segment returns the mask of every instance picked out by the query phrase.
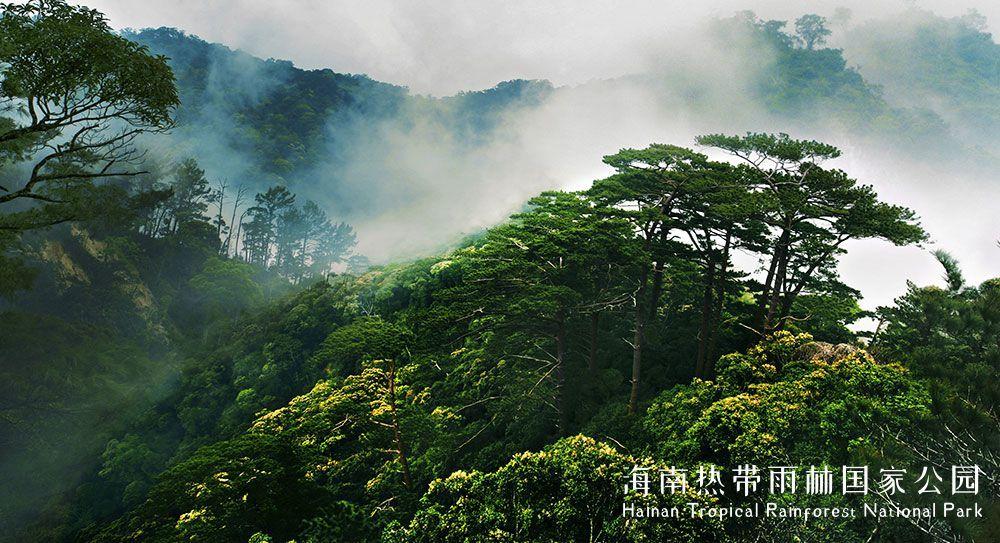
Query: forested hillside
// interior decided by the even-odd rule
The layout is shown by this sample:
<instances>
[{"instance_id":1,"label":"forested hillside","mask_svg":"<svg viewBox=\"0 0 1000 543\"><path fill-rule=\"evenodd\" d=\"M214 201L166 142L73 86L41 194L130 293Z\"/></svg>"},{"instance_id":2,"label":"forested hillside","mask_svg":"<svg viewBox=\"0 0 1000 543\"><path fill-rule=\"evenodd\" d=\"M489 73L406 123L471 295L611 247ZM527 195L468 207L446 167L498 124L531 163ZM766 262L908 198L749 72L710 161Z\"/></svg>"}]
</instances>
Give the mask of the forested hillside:
<instances>
[{"instance_id":1,"label":"forested hillside","mask_svg":"<svg viewBox=\"0 0 1000 543\"><path fill-rule=\"evenodd\" d=\"M224 167L228 175L248 177L254 183L336 183L336 179L310 179L313 168L320 163L347 159L336 155L348 152L361 131L384 122L414 123L439 122L461 139L474 140L489 133L509 110L536 104L552 89L546 81L506 81L489 90L464 93L441 99L411 95L405 88L372 80L366 76L337 73L331 70L301 70L288 61L259 59L169 28L124 32L125 37L148 47L152 53L165 55L176 76L181 102L176 118L180 129L170 136L169 149L188 149L203 163ZM250 165L238 166L235 159L246 160Z\"/></svg>"},{"instance_id":2,"label":"forested hillside","mask_svg":"<svg viewBox=\"0 0 1000 543\"><path fill-rule=\"evenodd\" d=\"M838 541L865 541L874 532L984 537L997 527L978 521L916 526L900 519L878 528L873 519L814 520L811 524L626 521L618 514L621 482L633 465L674 466L761 464L790 457L807 464L917 466L933 448L941 467L974 456L986 469L997 436L990 408L995 399L998 329L996 280L977 287L965 285L954 262L940 255L951 280L948 289L918 287L880 314L883 324L866 353L845 326L860 314L848 287L838 283L833 259L843 238L874 236L909 244L924 236L908 210L880 202L871 191L840 172L815 165L838 150L823 144L762 135L706 137L702 142L777 163L798 181L771 195L767 178L776 170L718 164L684 148L656 145L604 157L619 172L581 193L547 193L531 201L529 209L446 255L324 281L242 321L191 358L174 392L107 445L97 485L85 487L72 518L94 519L81 525L84 540L307 541L469 541L486 532L518 541L587 540L588 529L598 529L609 541L678 540L738 540L746 530L773 542L822 530ZM775 271L761 284L730 266L729 252L753 250ZM819 199L789 231L768 224L805 196ZM818 229L811 221L828 214L832 203L851 212ZM793 503L820 505L832 498L801 496ZM974 438L985 448L966 448Z\"/></svg>"},{"instance_id":3,"label":"forested hillside","mask_svg":"<svg viewBox=\"0 0 1000 543\"><path fill-rule=\"evenodd\" d=\"M853 63L858 64L868 80L884 89L885 93L901 104L929 109L939 115L956 134L985 152L996 156L995 147L997 140L996 126L1000 119L1000 47L986 30L986 19L974 13L959 18L945 19L926 11L912 10L892 19L869 22L850 30L845 38L845 55Z\"/></svg>"},{"instance_id":4,"label":"forested hillside","mask_svg":"<svg viewBox=\"0 0 1000 543\"><path fill-rule=\"evenodd\" d=\"M643 74L569 88L525 80L445 98L424 97L368 78L259 59L167 28L114 33L100 13L58 1L0 6L0 474L0 539L14 541L116 542L466 542L827 541L831 542L992 541L998 538L1000 277L970 285L954 257L937 250L943 286L908 284L905 294L886 307L864 311L859 292L840 277L840 260L857 241L878 242L887 251L928 242L918 211L885 197L837 161L846 151L826 142L763 131L705 133L696 139L611 149L586 159L608 172L579 190L545 190L522 202L517 213L420 258L373 264L360 252L353 218L392 210L392 202L352 192L351 172L400 172L383 166L396 139L358 146L395 130L448 135L426 146L469 152L508 137L508 120L574 93L607 92L639 81L658 90L668 106L706 115L715 109L710 80ZM955 88L940 82L880 90L837 49L825 48L826 22L808 15L790 24L745 13L713 22L714 39L730 50L758 53L744 90L773 121L881 141L901 152L935 142L934 152L976 153L974 141L951 125L976 117L989 128L993 72L982 70L997 45L971 21L931 19L934 39L960 44L969 94L943 109L924 106ZM913 507L931 502L916 493L817 494L707 493L622 492L636 470L687 469L689 476L750 465L869 466L872 489L880 488L879 470L907 469L909 483L927 466L948 478L954 465L978 466L979 491L947 499L987 510L975 518L838 517L641 519L622 515L622 501L653 507L753 504L771 500L802 507ZM925 60L877 67L889 81L924 73ZM426 189L417 176L404 178L414 193ZM856 322L870 317L878 327L859 333ZM453 195L452 208L473 205Z\"/></svg>"}]
</instances>

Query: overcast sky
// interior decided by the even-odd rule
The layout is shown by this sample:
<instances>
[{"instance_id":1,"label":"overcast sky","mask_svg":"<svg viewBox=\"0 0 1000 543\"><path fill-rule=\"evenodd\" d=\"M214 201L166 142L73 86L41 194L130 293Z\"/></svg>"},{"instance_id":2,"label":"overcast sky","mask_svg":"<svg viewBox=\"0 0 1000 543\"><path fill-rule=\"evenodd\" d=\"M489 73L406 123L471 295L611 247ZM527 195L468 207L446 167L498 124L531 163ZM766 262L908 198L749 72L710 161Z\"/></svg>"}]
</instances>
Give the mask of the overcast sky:
<instances>
[{"instance_id":1,"label":"overcast sky","mask_svg":"<svg viewBox=\"0 0 1000 543\"><path fill-rule=\"evenodd\" d=\"M497 82L515 78L546 78L560 86L636 72L655 59L643 53L710 15L726 16L748 8L767 18L794 18L808 11L830 16L838 6L849 7L856 21L892 13L911 5L928 8L941 15L955 16L974 8L986 16L995 35L1000 21L1000 2L993 0L807 0L792 2L785 0L626 0L604 1L580 0L437 0L425 2L406 0L88 0L84 3L107 14L115 28L175 26L209 41L223 43L259 56L288 59L305 68L331 68L339 72L365 73L379 80L405 85L415 92L439 95L491 87Z\"/></svg>"}]
</instances>

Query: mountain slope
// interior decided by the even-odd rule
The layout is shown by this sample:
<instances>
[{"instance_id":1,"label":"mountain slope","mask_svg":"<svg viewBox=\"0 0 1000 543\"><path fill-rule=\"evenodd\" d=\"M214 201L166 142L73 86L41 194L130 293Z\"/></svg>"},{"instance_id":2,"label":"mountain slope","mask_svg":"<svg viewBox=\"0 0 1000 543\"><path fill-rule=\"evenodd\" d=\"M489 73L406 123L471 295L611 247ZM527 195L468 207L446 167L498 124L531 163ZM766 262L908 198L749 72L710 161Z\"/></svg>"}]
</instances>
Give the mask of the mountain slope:
<instances>
[{"instance_id":1,"label":"mountain slope","mask_svg":"<svg viewBox=\"0 0 1000 543\"><path fill-rule=\"evenodd\" d=\"M207 154L199 147L206 138L212 143L207 149L217 153L219 145L240 158L250 158L251 166L245 173L268 182L293 183L337 146L347 146L341 139L350 132L354 123L374 124L388 120L419 115L433 117L463 136L473 138L493 128L507 109L539 99L551 88L546 82L510 81L484 91L461 93L443 100L411 95L406 88L376 81L364 75L341 74L330 70L304 70L295 67L291 62L271 59L263 60L218 44L209 43L176 29L160 28L125 33L127 38L147 46L153 53L167 56L176 77L183 105L177 113L178 132L170 137L197 154ZM216 157L198 156L203 163L212 164Z\"/></svg>"},{"instance_id":2,"label":"mountain slope","mask_svg":"<svg viewBox=\"0 0 1000 543\"><path fill-rule=\"evenodd\" d=\"M882 87L887 97L904 105L926 108L940 115L952 129L966 139L980 144L997 141L997 128L1000 124L1000 46L985 29L985 22L973 14L962 17L946 19L925 11L913 9L891 19L871 21L849 30L844 40L846 56L874 83Z\"/></svg>"}]
</instances>

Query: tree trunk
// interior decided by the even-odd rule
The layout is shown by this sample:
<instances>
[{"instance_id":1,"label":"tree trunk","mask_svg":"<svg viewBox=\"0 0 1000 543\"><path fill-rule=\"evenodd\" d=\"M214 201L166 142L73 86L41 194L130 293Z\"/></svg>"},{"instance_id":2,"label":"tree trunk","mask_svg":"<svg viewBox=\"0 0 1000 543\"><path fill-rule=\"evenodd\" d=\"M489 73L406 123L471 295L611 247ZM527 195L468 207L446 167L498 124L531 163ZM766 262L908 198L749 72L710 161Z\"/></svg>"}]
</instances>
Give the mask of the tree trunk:
<instances>
[{"instance_id":1,"label":"tree trunk","mask_svg":"<svg viewBox=\"0 0 1000 543\"><path fill-rule=\"evenodd\" d=\"M396 407L395 394L395 360L391 359L388 362L389 366L388 383L388 396L393 433L397 451L398 458L401 464L403 480L404 484L407 488L412 490L413 486L405 444L400 426L398 412Z\"/></svg>"},{"instance_id":2,"label":"tree trunk","mask_svg":"<svg viewBox=\"0 0 1000 543\"><path fill-rule=\"evenodd\" d=\"M150 237L158 237L160 230L167 215L168 211L166 207L164 207L157 216L156 221L154 225L153 235Z\"/></svg>"},{"instance_id":3,"label":"tree trunk","mask_svg":"<svg viewBox=\"0 0 1000 543\"><path fill-rule=\"evenodd\" d=\"M636 301L633 344L633 354L631 387L628 411L630 415L636 413L640 379L642 351L642 346L644 339L645 313L646 308L643 304L648 280L648 269L644 266L640 278L640 285L636 295Z\"/></svg>"},{"instance_id":4,"label":"tree trunk","mask_svg":"<svg viewBox=\"0 0 1000 543\"><path fill-rule=\"evenodd\" d=\"M732 230L727 230L723 251L723 255L717 280L715 281L716 285L715 305L713 306L710 327L710 339L708 345L706 357L706 368L705 373L708 378L713 378L716 359L716 344L721 326L721 316L725 306L725 294L726 274L728 267L731 246Z\"/></svg>"},{"instance_id":5,"label":"tree trunk","mask_svg":"<svg viewBox=\"0 0 1000 543\"><path fill-rule=\"evenodd\" d=\"M665 264L662 262L656 262L654 265L652 283L650 289L649 301L647 311L646 322L651 322L655 320L657 312L659 299L661 295L663 284L663 279Z\"/></svg>"},{"instance_id":6,"label":"tree trunk","mask_svg":"<svg viewBox=\"0 0 1000 543\"><path fill-rule=\"evenodd\" d=\"M839 241L831 246L821 255L812 261L810 265L805 271L801 273L796 285L792 288L785 287L784 296L781 301L778 328L781 327L786 319L790 314L795 300L799 295L817 268L845 241L851 237L842 237Z\"/></svg>"},{"instance_id":7,"label":"tree trunk","mask_svg":"<svg viewBox=\"0 0 1000 543\"><path fill-rule=\"evenodd\" d=\"M599 322L600 312L594 312L590 314L589 343L588 366L588 371L592 379L596 376L598 369L598 362L597 358L598 348L598 342Z\"/></svg>"},{"instance_id":8,"label":"tree trunk","mask_svg":"<svg viewBox=\"0 0 1000 543\"><path fill-rule=\"evenodd\" d=\"M879 351L880 351L878 342L880 339L880 334L885 323L885 316L880 316L876 327L873 333L866 349L875 359L879 360Z\"/></svg>"},{"instance_id":9,"label":"tree trunk","mask_svg":"<svg viewBox=\"0 0 1000 543\"><path fill-rule=\"evenodd\" d=\"M787 265L789 258L787 246L785 247L775 275L775 281L771 291L771 295L767 311L763 329L766 333L775 330L777 326L776 321L780 322L780 309L782 302L782 295L786 286L787 274Z\"/></svg>"},{"instance_id":10,"label":"tree trunk","mask_svg":"<svg viewBox=\"0 0 1000 543\"><path fill-rule=\"evenodd\" d=\"M568 430L569 416L565 390L565 370L566 338L565 311L561 309L557 311L556 348L556 366L555 370L556 380L556 388L557 400L556 405L559 412L559 435L565 435Z\"/></svg>"},{"instance_id":11,"label":"tree trunk","mask_svg":"<svg viewBox=\"0 0 1000 543\"><path fill-rule=\"evenodd\" d=\"M782 231L775 248L768 274L757 310L757 316L755 320L755 329L764 334L771 326L779 295L784 283L783 279L787 269L788 246L790 238L790 227L786 226Z\"/></svg>"},{"instance_id":12,"label":"tree trunk","mask_svg":"<svg viewBox=\"0 0 1000 543\"><path fill-rule=\"evenodd\" d=\"M633 358L631 387L628 411L630 415L636 413L640 381L642 350L644 339L644 329L648 310L650 318L654 317L658 305L659 291L662 287L662 280L664 265L661 258L654 262L654 280L653 291L649 293L649 268L644 265L641 273L639 287L636 293L635 304L635 327L633 341ZM676 190L661 206L661 218L658 225L661 243L666 240L668 231L666 229L667 218L676 194ZM654 232L657 226L655 222L647 233L644 243L644 250L651 250L654 240ZM649 307L644 306L646 294L650 294Z\"/></svg>"},{"instance_id":13,"label":"tree trunk","mask_svg":"<svg viewBox=\"0 0 1000 543\"><path fill-rule=\"evenodd\" d=\"M776 329L780 329L790 314L793 303L797 295L794 291L790 292L786 292L782 298L780 304L780 310L778 313L777 324L773 326Z\"/></svg>"},{"instance_id":14,"label":"tree trunk","mask_svg":"<svg viewBox=\"0 0 1000 543\"><path fill-rule=\"evenodd\" d=\"M768 301L770 297L770 289L773 281L777 266L778 256L777 246L771 259L767 275L761 291L760 298L757 303L757 307L755 311L753 322L753 327L759 331L763 330Z\"/></svg>"},{"instance_id":15,"label":"tree trunk","mask_svg":"<svg viewBox=\"0 0 1000 543\"><path fill-rule=\"evenodd\" d=\"M229 257L231 244L232 239L235 226L235 220L237 211L237 207L239 202L237 201L234 205L228 232L224 242L223 250L226 257Z\"/></svg>"},{"instance_id":16,"label":"tree trunk","mask_svg":"<svg viewBox=\"0 0 1000 543\"><path fill-rule=\"evenodd\" d=\"M652 284L650 292L650 299L648 311L647 322L653 322L655 319L660 297L662 293L663 285L663 279L665 267L665 262L660 258L654 265ZM665 243L669 235L664 223L661 227L660 234L660 244ZM663 210L665 216L668 210Z\"/></svg>"},{"instance_id":17,"label":"tree trunk","mask_svg":"<svg viewBox=\"0 0 1000 543\"><path fill-rule=\"evenodd\" d=\"M698 344L696 367L695 376L701 378L707 378L706 364L710 331L710 324L715 286L714 282L715 262L710 259L707 264L701 311Z\"/></svg>"},{"instance_id":18,"label":"tree trunk","mask_svg":"<svg viewBox=\"0 0 1000 543\"><path fill-rule=\"evenodd\" d=\"M234 240L234 244L233 251L234 255L238 255L241 247L240 242L242 231L242 222L247 212L240 213L240 215Z\"/></svg>"},{"instance_id":19,"label":"tree trunk","mask_svg":"<svg viewBox=\"0 0 1000 543\"><path fill-rule=\"evenodd\" d=\"M223 208L225 200L225 195L227 184L223 182L224 183L220 183L220 189L218 207L216 216L217 228L217 236L221 239L221 234L223 223Z\"/></svg>"}]
</instances>

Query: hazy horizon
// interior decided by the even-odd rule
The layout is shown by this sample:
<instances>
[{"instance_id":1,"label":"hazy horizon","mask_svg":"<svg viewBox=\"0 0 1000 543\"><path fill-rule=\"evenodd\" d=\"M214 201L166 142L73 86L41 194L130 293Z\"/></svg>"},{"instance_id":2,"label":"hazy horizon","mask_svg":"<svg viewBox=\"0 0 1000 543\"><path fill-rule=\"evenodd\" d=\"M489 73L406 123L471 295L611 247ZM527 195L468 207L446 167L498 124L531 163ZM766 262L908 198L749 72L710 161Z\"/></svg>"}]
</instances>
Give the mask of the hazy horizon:
<instances>
[{"instance_id":1,"label":"hazy horizon","mask_svg":"<svg viewBox=\"0 0 1000 543\"><path fill-rule=\"evenodd\" d=\"M835 163L865 183L873 184L885 200L911 207L919 214L936 247L948 250L959 259L970 283L996 276L1000 222L988 202L1000 200L1000 181L971 157L960 167L884 152L891 144L867 147L825 125L803 126L770 115L746 96L741 78L753 71L727 52L714 50L702 33L705 20L749 9L763 18L793 19L810 11L829 17L834 31L829 46L844 48L849 65L856 65L857 52L840 42L846 29L917 8L952 18L977 9L995 35L1000 19L1000 4L983 1L945 2L831 2L723 1L693 8L674 2L627 2L611 8L559 1L545 6L519 1L500 4L453 2L432 11L410 3L377 1L358 7L346 2L220 2L99 0L87 4L105 13L115 28L170 26L260 57L288 59L300 67L366 74L376 80L407 86L412 92L439 95L488 88L509 78L546 79L558 86L576 87L534 110L512 114L487 144L469 150L439 126L421 124L403 131L396 123L366 128L360 139L349 144L358 159L347 165L320 164L313 172L321 179L333 169L347 180L335 187L320 185L303 190L331 210L341 198L363 193L383 206L343 217L358 228L360 249L378 262L429 254L463 234L497 223L532 195L544 189L581 188L607 172L599 157L623 147L665 142L693 147L695 136L706 131L787 131L794 136L823 139L844 147L845 157ZM853 244L841 267L844 280L864 292L863 307L887 304L905 290L905 281L941 284L941 270L927 250L868 241ZM719 111L714 118L698 118L664 99L657 88L624 82L611 89L589 82L646 72L664 78L708 79ZM904 97L886 96L901 105ZM974 198L968 186L982 193ZM861 75L872 77L861 64Z\"/></svg>"},{"instance_id":2,"label":"hazy horizon","mask_svg":"<svg viewBox=\"0 0 1000 543\"><path fill-rule=\"evenodd\" d=\"M542 4L521 0L498 3L451 0L436 3L437 9L429 10L417 2L374 0L362 4L341 0L318 2L307 0L220 0L209 2L186 0L93 0L85 4L106 14L115 29L175 26L210 42L222 43L260 57L290 60L304 69L329 68L339 72L366 74L377 80L409 87L413 93L440 96L488 88L509 79L547 79L557 86L572 85L644 71L656 62L655 51L665 42L681 38L708 17L727 17L741 10L752 10L765 19L793 19L806 12L832 17L837 7L846 7L855 21L887 16L915 6L948 17L960 16L973 9L985 16L991 33L1000 32L1000 3L983 0L934 1L900 0L814 0L792 3L775 0L715 0L695 6L683 1L629 0L613 4L559 0Z\"/></svg>"}]
</instances>

